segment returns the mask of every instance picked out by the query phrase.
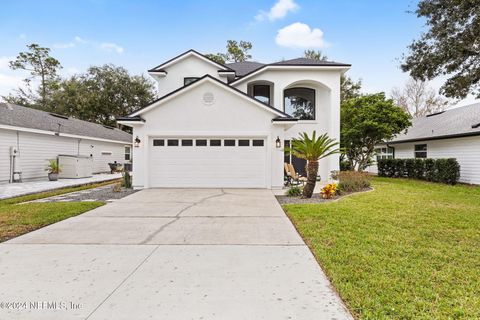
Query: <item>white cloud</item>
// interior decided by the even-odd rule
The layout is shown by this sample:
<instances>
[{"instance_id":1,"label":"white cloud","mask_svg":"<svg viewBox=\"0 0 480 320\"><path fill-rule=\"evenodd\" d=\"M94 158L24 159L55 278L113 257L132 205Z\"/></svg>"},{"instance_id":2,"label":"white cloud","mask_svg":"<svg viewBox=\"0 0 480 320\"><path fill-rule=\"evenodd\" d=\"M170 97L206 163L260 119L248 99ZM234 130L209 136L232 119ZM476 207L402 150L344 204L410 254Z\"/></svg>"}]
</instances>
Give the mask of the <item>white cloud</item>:
<instances>
[{"instance_id":1,"label":"white cloud","mask_svg":"<svg viewBox=\"0 0 480 320\"><path fill-rule=\"evenodd\" d=\"M74 39L75 42L83 44L87 44L88 42L88 41L78 36L75 36Z\"/></svg>"},{"instance_id":2,"label":"white cloud","mask_svg":"<svg viewBox=\"0 0 480 320\"><path fill-rule=\"evenodd\" d=\"M14 60L15 57L4 56L0 56L0 95L6 95L13 89L15 89L22 85L22 78L15 74L15 72L9 68L9 61Z\"/></svg>"},{"instance_id":3,"label":"white cloud","mask_svg":"<svg viewBox=\"0 0 480 320\"><path fill-rule=\"evenodd\" d=\"M15 59L14 57L13 57L4 56L0 57L0 70L5 70L9 69L9 62Z\"/></svg>"},{"instance_id":4,"label":"white cloud","mask_svg":"<svg viewBox=\"0 0 480 320\"><path fill-rule=\"evenodd\" d=\"M54 44L53 47L59 49L63 49L76 47L82 45L87 45L92 46L103 51L110 52L115 52L119 54L123 53L124 49L124 48L117 44L110 42L103 42L101 43L84 39L79 36L75 36L73 40L69 42L61 43Z\"/></svg>"},{"instance_id":5,"label":"white cloud","mask_svg":"<svg viewBox=\"0 0 480 320\"><path fill-rule=\"evenodd\" d=\"M75 43L73 42L68 42L66 43L61 43L53 44L53 47L59 49L63 49L75 47Z\"/></svg>"},{"instance_id":6,"label":"white cloud","mask_svg":"<svg viewBox=\"0 0 480 320\"><path fill-rule=\"evenodd\" d=\"M320 29L316 28L311 28L306 24L297 22L280 29L278 32L275 40L277 44L284 47L295 48L323 48L326 44L323 38L323 33Z\"/></svg>"},{"instance_id":7,"label":"white cloud","mask_svg":"<svg viewBox=\"0 0 480 320\"><path fill-rule=\"evenodd\" d=\"M124 49L124 48L114 43L106 42L100 44L100 48L105 51L110 52L114 51L119 54L123 53Z\"/></svg>"},{"instance_id":8,"label":"white cloud","mask_svg":"<svg viewBox=\"0 0 480 320\"><path fill-rule=\"evenodd\" d=\"M293 0L278 0L271 8L268 12L260 11L255 18L258 21L263 21L267 19L271 21L277 20L283 18L290 12L296 11L299 7L297 3Z\"/></svg>"}]
</instances>

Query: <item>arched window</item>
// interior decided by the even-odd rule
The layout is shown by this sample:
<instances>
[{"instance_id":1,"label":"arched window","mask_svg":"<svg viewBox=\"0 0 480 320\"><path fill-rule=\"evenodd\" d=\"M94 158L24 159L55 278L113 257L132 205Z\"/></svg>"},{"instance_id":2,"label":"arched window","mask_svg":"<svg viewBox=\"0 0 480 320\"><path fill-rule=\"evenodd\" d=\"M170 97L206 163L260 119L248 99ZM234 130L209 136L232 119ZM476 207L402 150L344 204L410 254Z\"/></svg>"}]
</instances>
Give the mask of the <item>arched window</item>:
<instances>
[{"instance_id":1,"label":"arched window","mask_svg":"<svg viewBox=\"0 0 480 320\"><path fill-rule=\"evenodd\" d=\"M284 112L292 116L301 120L315 120L315 90L310 88L296 87L294 88L284 89Z\"/></svg>"}]
</instances>

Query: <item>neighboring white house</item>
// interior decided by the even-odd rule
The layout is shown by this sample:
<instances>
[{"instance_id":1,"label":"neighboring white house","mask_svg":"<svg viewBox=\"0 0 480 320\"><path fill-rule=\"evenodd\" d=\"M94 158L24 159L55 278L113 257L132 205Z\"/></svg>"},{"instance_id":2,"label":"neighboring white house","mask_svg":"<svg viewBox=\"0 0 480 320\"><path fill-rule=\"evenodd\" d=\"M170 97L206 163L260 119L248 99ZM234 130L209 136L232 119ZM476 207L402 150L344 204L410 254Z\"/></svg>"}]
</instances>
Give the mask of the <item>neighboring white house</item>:
<instances>
[{"instance_id":1,"label":"neighboring white house","mask_svg":"<svg viewBox=\"0 0 480 320\"><path fill-rule=\"evenodd\" d=\"M127 116L118 119L119 123L133 127L133 136L136 141L133 151L133 184L135 188L164 187L225 187L282 188L284 184L284 162L292 161L298 172L304 172L305 163L286 154L282 147L301 132L312 133L315 129L318 134L326 133L332 138L339 139L340 125L340 76L351 67L347 64L301 58L269 64L253 62L241 62L223 65L215 62L194 50L190 50L150 70L149 74L158 82L158 90L161 97L143 108ZM324 181L328 179L330 172L338 169L339 163L338 155L321 160L319 173Z\"/></svg>"},{"instance_id":2,"label":"neighboring white house","mask_svg":"<svg viewBox=\"0 0 480 320\"><path fill-rule=\"evenodd\" d=\"M10 181L14 171L21 172L22 180L41 178L46 178L45 168L48 159L53 159L60 155L81 155L93 157L93 173L109 172L108 163L116 161L123 164L131 162L131 154L132 136L127 133L116 128L101 125L21 106L5 103L0 103L0 183ZM14 169L12 167L11 152L16 149Z\"/></svg>"},{"instance_id":3,"label":"neighboring white house","mask_svg":"<svg viewBox=\"0 0 480 320\"><path fill-rule=\"evenodd\" d=\"M465 183L480 184L480 103L478 103L429 115L425 117L414 119L411 127L407 129L406 133L401 134L387 144L378 146L377 151L377 158L456 158L460 166L460 181ZM376 166L372 166L369 171L376 172Z\"/></svg>"}]
</instances>

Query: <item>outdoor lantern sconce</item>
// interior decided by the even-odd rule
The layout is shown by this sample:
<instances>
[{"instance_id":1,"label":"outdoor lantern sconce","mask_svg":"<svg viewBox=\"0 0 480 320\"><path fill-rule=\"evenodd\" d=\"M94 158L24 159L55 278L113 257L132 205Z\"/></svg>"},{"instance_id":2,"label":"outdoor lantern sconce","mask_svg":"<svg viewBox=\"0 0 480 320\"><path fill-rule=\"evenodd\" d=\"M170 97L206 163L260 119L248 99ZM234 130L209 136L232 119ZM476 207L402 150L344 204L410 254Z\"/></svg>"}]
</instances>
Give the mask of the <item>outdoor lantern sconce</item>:
<instances>
[{"instance_id":1,"label":"outdoor lantern sconce","mask_svg":"<svg viewBox=\"0 0 480 320\"><path fill-rule=\"evenodd\" d=\"M134 145L135 147L139 147L141 142L141 141L137 135L134 141Z\"/></svg>"},{"instance_id":2,"label":"outdoor lantern sconce","mask_svg":"<svg viewBox=\"0 0 480 320\"><path fill-rule=\"evenodd\" d=\"M281 148L281 141L279 137L277 135L277 138L275 142L276 146L276 148Z\"/></svg>"}]
</instances>

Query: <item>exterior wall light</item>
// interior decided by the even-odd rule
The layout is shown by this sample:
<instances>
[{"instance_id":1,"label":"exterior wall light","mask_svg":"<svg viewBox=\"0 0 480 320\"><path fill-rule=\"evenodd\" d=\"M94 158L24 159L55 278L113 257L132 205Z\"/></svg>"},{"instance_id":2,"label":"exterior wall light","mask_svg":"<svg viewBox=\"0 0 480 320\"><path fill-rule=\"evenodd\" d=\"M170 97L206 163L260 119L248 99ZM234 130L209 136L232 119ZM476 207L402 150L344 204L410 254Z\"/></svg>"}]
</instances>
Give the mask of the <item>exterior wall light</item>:
<instances>
[{"instance_id":1,"label":"exterior wall light","mask_svg":"<svg viewBox=\"0 0 480 320\"><path fill-rule=\"evenodd\" d=\"M134 141L134 147L139 147L141 142L141 141L137 135Z\"/></svg>"},{"instance_id":2,"label":"exterior wall light","mask_svg":"<svg viewBox=\"0 0 480 320\"><path fill-rule=\"evenodd\" d=\"M275 142L276 148L281 148L281 141L279 137L277 135L277 138Z\"/></svg>"}]
</instances>

